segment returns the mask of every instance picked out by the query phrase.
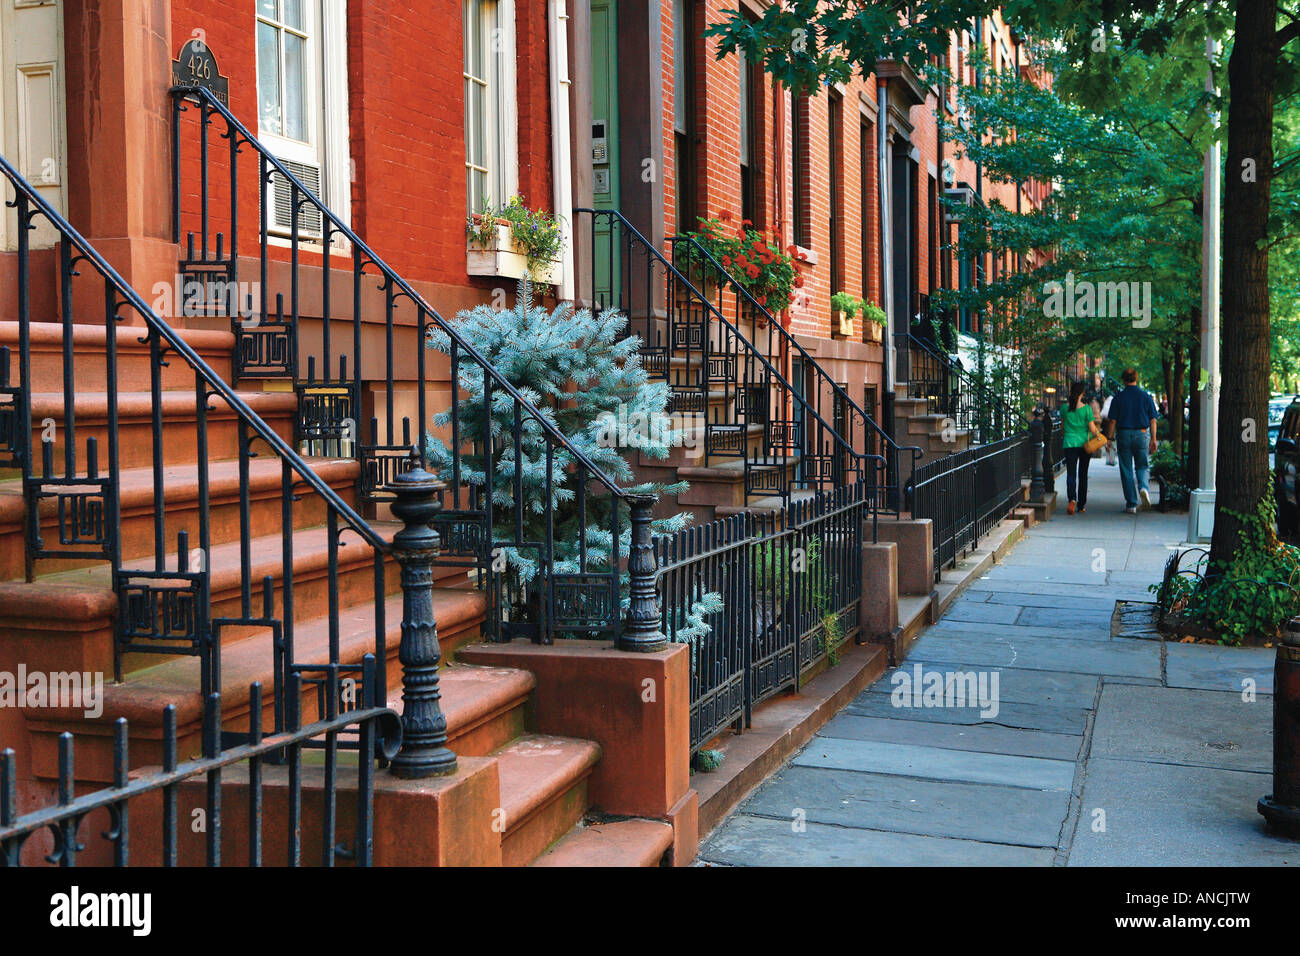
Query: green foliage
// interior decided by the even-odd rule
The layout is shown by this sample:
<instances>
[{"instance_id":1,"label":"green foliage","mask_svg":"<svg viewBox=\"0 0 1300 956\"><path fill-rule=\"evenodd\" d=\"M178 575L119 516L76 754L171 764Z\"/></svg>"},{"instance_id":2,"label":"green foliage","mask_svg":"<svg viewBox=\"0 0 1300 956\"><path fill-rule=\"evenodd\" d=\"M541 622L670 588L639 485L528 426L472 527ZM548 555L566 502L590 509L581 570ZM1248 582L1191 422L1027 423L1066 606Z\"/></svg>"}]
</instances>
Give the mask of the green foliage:
<instances>
[{"instance_id":1,"label":"green foliage","mask_svg":"<svg viewBox=\"0 0 1300 956\"><path fill-rule=\"evenodd\" d=\"M1165 490L1162 504L1176 508L1186 508L1190 499L1191 481L1188 470L1188 460L1186 455L1177 455L1169 441L1160 441L1155 455L1150 459L1150 473L1153 478L1165 480Z\"/></svg>"},{"instance_id":2,"label":"green foliage","mask_svg":"<svg viewBox=\"0 0 1300 956\"><path fill-rule=\"evenodd\" d=\"M721 750L702 749L693 756L691 768L692 772L699 772L706 773L716 771L721 765L725 755Z\"/></svg>"},{"instance_id":3,"label":"green foliage","mask_svg":"<svg viewBox=\"0 0 1300 956\"><path fill-rule=\"evenodd\" d=\"M653 458L664 459L681 436L668 425L669 384L650 380L641 363L639 338L619 338L627 319L611 308L598 314L563 303L552 312L533 302L531 283L521 279L515 304L509 311L483 305L457 314L457 330L582 454L620 487L635 493L677 494L686 484L635 483L628 441L611 440L611 423L643 421L653 425L635 438L635 449ZM480 367L461 356L458 372L459 399L456 406L462 450L460 468L463 483L483 485L488 462L485 455L485 418L491 434L495 541L515 541L514 480L520 473L523 502L523 541L546 541L547 453L552 443L536 420L525 414L520 424L518 460L515 449L515 402L502 388L493 389L490 416L485 416L485 377ZM611 499L594 483L588 487L585 524L580 521L575 484L591 478L567 449L558 447L550 470L554 572L577 573L581 545L585 543L589 570L608 570L614 545L610 517ZM542 569L536 549L502 547L507 574L520 586L534 580ZM430 435L428 452L431 468L449 476L452 462L451 448L440 438ZM681 513L652 523L653 532L666 535L692 523L692 514ZM449 355L450 337L432 327L427 346ZM630 524L625 513L620 516L619 554L626 557L630 547ZM433 416L434 428L449 433L451 410Z\"/></svg>"},{"instance_id":4,"label":"green foliage","mask_svg":"<svg viewBox=\"0 0 1300 956\"><path fill-rule=\"evenodd\" d=\"M821 621L823 646L832 667L839 662L838 649L844 638L842 617L831 608L831 596L827 589L829 582L824 562L822 538L813 534L802 541L790 536L764 542L754 547L752 554L755 589L759 594L766 595L778 606L783 606L797 593L807 602L807 606Z\"/></svg>"},{"instance_id":5,"label":"green foliage","mask_svg":"<svg viewBox=\"0 0 1300 956\"><path fill-rule=\"evenodd\" d=\"M844 312L849 319L853 318L864 303L857 297L842 290L831 295L831 306L832 312Z\"/></svg>"},{"instance_id":6,"label":"green foliage","mask_svg":"<svg viewBox=\"0 0 1300 956\"><path fill-rule=\"evenodd\" d=\"M873 322L882 326L886 323L886 314L883 309L874 303L868 301L862 303L862 311L864 322Z\"/></svg>"},{"instance_id":7,"label":"green foliage","mask_svg":"<svg viewBox=\"0 0 1300 956\"><path fill-rule=\"evenodd\" d=\"M1272 503L1266 498L1252 515L1229 512L1243 522L1242 543L1229 562L1211 569L1203 578L1175 577L1167 589L1155 584L1150 587L1165 610L1181 611L1187 619L1208 627L1218 635L1220 643L1237 645L1247 638L1275 639L1286 622L1300 613L1300 548L1280 542L1273 527Z\"/></svg>"},{"instance_id":8,"label":"green foliage","mask_svg":"<svg viewBox=\"0 0 1300 956\"><path fill-rule=\"evenodd\" d=\"M732 227L729 214L724 213L718 218L700 218L701 230L691 234L714 259L769 312L776 314L787 308L792 300L794 289L802 285L791 252L782 249L774 236L754 229L748 219Z\"/></svg>"}]
</instances>

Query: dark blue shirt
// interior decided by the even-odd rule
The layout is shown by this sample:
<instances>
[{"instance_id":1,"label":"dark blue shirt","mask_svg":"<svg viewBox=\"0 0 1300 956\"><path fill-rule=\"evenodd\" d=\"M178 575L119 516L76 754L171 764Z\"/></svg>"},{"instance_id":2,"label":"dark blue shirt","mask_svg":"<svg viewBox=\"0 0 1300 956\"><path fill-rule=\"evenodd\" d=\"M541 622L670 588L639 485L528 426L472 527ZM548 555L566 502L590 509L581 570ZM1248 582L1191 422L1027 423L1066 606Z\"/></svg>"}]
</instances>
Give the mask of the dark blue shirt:
<instances>
[{"instance_id":1,"label":"dark blue shirt","mask_svg":"<svg viewBox=\"0 0 1300 956\"><path fill-rule=\"evenodd\" d=\"M1157 408L1151 395L1136 385L1128 385L1112 399L1108 417L1116 423L1117 428L1128 429L1147 429L1152 419L1158 418Z\"/></svg>"}]
</instances>

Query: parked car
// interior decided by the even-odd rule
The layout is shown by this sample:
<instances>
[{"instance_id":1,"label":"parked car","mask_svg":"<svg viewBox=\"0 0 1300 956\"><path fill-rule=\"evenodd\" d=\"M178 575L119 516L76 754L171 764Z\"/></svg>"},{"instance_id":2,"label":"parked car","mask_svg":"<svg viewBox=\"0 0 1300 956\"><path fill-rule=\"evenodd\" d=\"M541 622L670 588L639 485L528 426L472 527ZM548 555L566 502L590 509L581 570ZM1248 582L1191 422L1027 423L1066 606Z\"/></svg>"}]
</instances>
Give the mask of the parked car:
<instances>
[{"instance_id":1,"label":"parked car","mask_svg":"<svg viewBox=\"0 0 1300 956\"><path fill-rule=\"evenodd\" d=\"M1278 531L1280 536L1294 540L1300 537L1300 501L1297 496L1297 476L1300 471L1300 398L1296 398L1284 411L1275 443L1273 473L1273 479Z\"/></svg>"}]
</instances>

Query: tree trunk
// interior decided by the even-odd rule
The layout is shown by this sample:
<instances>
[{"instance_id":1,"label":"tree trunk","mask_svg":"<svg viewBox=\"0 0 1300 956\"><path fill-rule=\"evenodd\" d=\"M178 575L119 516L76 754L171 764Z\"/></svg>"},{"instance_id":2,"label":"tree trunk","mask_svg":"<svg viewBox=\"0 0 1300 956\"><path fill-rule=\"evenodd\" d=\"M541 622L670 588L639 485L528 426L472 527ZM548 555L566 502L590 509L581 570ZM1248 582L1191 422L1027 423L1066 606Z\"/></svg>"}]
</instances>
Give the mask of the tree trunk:
<instances>
[{"instance_id":1,"label":"tree trunk","mask_svg":"<svg viewBox=\"0 0 1300 956\"><path fill-rule=\"evenodd\" d=\"M1252 513L1267 491L1267 406L1270 363L1268 252L1264 245L1269 217L1273 150L1274 89L1279 49L1276 0L1241 0L1237 9L1233 50L1228 65L1230 107L1224 192L1222 284L1221 371L1215 519L1210 560L1227 562L1240 544L1241 520L1227 512Z\"/></svg>"},{"instance_id":2,"label":"tree trunk","mask_svg":"<svg viewBox=\"0 0 1300 956\"><path fill-rule=\"evenodd\" d=\"M1175 456L1182 456L1184 445L1183 425L1184 379L1184 348L1181 342L1174 345L1173 350L1172 371L1170 388L1168 393L1169 405L1169 432L1171 442Z\"/></svg>"},{"instance_id":3,"label":"tree trunk","mask_svg":"<svg viewBox=\"0 0 1300 956\"><path fill-rule=\"evenodd\" d=\"M1201 414L1200 407L1201 397L1199 385L1201 366L1200 331L1201 312L1197 310L1193 317L1193 326L1194 335L1189 353L1189 370L1188 387L1190 398L1190 412L1188 420L1188 468L1191 487L1199 487L1200 463L1200 424Z\"/></svg>"}]
</instances>

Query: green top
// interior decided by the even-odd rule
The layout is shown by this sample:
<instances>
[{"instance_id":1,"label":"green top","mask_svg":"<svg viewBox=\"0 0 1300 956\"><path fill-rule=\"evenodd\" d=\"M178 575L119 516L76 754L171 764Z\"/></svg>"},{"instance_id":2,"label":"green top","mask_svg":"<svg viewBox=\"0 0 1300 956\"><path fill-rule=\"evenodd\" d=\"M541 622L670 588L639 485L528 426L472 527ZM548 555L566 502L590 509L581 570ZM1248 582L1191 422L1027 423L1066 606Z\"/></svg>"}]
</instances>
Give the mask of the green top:
<instances>
[{"instance_id":1,"label":"green top","mask_svg":"<svg viewBox=\"0 0 1300 956\"><path fill-rule=\"evenodd\" d=\"M1094 420L1094 413L1091 403L1083 401L1078 408L1064 412L1062 416L1064 426L1063 447L1068 448L1080 447L1084 445L1090 434L1088 424Z\"/></svg>"}]
</instances>

